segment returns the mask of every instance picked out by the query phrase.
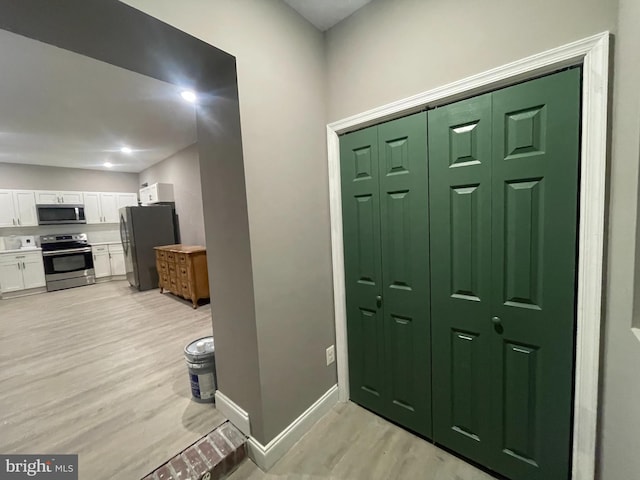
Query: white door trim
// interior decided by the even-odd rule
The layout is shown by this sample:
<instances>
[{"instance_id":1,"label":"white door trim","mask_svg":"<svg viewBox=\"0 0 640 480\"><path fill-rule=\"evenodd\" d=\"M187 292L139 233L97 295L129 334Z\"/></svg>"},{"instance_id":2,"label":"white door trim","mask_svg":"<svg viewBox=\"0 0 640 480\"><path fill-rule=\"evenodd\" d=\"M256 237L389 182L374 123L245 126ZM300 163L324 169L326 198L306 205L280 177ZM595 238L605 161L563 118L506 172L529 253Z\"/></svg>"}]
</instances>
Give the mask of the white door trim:
<instances>
[{"instance_id":1,"label":"white door trim","mask_svg":"<svg viewBox=\"0 0 640 480\"><path fill-rule=\"evenodd\" d=\"M339 146L338 135L386 120L488 91L572 65L583 65L582 124L579 242L575 390L573 438L573 467L572 480L593 480L595 472L596 434L598 410L598 398L603 260L607 140L607 116L609 64L609 32L605 32L487 71L483 73L328 124L327 134L334 298L339 397L342 402L349 399L349 389L343 244Z\"/></svg>"}]
</instances>

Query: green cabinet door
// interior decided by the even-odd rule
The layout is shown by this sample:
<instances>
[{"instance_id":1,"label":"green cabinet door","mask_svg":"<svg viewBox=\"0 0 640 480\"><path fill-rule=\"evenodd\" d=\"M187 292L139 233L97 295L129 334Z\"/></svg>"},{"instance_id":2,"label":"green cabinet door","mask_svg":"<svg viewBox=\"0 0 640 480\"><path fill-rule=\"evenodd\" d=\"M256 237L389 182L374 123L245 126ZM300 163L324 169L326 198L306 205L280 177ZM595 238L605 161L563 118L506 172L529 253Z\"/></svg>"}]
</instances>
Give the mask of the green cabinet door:
<instances>
[{"instance_id":1,"label":"green cabinet door","mask_svg":"<svg viewBox=\"0 0 640 480\"><path fill-rule=\"evenodd\" d=\"M570 469L575 311L580 105L580 69L570 70L501 90L493 94L492 296L491 315L500 319L491 336L492 396L491 421L497 434L498 456L494 469L514 479L568 479Z\"/></svg>"},{"instance_id":2,"label":"green cabinet door","mask_svg":"<svg viewBox=\"0 0 640 480\"><path fill-rule=\"evenodd\" d=\"M382 292L380 229L380 209L377 126L343 136L340 140L345 274L350 392L352 400L374 411L383 412L386 405L387 390L384 359L383 313L376 299Z\"/></svg>"},{"instance_id":3,"label":"green cabinet door","mask_svg":"<svg viewBox=\"0 0 640 480\"><path fill-rule=\"evenodd\" d=\"M491 295L491 95L485 95L429 111L429 143L431 262L433 359L433 400L434 440L465 456L481 463L491 454L492 428L489 417L490 401L490 360L488 356L491 328L489 320Z\"/></svg>"},{"instance_id":4,"label":"green cabinet door","mask_svg":"<svg viewBox=\"0 0 640 480\"><path fill-rule=\"evenodd\" d=\"M433 408L434 440L509 478L516 480L568 479L570 469L576 277L576 237L578 189L580 70L573 69L435 110L429 113L432 308L434 384Z\"/></svg>"},{"instance_id":5,"label":"green cabinet door","mask_svg":"<svg viewBox=\"0 0 640 480\"><path fill-rule=\"evenodd\" d=\"M398 423L425 436L431 436L431 358L429 283L429 236L427 160L427 125L425 112L383 124L378 127L382 264L383 288L382 292L385 347L385 366L387 387L386 416Z\"/></svg>"},{"instance_id":6,"label":"green cabinet door","mask_svg":"<svg viewBox=\"0 0 640 480\"><path fill-rule=\"evenodd\" d=\"M421 113L343 136L341 140L341 163L345 270L350 387L351 399L383 416L425 436L431 436L429 285L428 202L426 144L426 113Z\"/></svg>"}]
</instances>

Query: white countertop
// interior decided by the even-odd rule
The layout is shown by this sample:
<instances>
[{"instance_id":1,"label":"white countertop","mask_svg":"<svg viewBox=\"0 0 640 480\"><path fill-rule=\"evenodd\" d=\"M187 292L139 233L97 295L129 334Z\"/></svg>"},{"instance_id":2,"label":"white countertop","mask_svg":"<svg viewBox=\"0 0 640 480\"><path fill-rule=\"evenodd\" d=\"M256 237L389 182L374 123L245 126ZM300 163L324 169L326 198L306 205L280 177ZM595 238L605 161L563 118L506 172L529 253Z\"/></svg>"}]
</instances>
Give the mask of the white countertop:
<instances>
[{"instance_id":1,"label":"white countertop","mask_svg":"<svg viewBox=\"0 0 640 480\"><path fill-rule=\"evenodd\" d=\"M42 249L38 247L34 247L36 248L15 249L7 250L0 250L0 255L5 254L25 253L36 252L40 252Z\"/></svg>"},{"instance_id":2,"label":"white countertop","mask_svg":"<svg viewBox=\"0 0 640 480\"><path fill-rule=\"evenodd\" d=\"M90 242L91 247L92 246L108 245L112 245L116 244L119 245L122 243L119 241L111 241L107 242Z\"/></svg>"}]
</instances>

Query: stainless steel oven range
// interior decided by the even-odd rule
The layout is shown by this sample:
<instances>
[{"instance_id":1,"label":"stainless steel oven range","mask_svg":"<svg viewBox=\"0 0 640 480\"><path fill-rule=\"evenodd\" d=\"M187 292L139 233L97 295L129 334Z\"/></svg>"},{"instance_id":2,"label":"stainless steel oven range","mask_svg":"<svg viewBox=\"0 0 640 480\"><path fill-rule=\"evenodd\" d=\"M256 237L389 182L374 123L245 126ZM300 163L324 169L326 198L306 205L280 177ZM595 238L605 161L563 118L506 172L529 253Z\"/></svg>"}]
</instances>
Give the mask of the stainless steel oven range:
<instances>
[{"instance_id":1,"label":"stainless steel oven range","mask_svg":"<svg viewBox=\"0 0 640 480\"><path fill-rule=\"evenodd\" d=\"M45 235L40 237L43 257L47 290L51 291L87 285L95 283L95 273L91 248L88 242L86 234L78 233L77 234Z\"/></svg>"}]
</instances>

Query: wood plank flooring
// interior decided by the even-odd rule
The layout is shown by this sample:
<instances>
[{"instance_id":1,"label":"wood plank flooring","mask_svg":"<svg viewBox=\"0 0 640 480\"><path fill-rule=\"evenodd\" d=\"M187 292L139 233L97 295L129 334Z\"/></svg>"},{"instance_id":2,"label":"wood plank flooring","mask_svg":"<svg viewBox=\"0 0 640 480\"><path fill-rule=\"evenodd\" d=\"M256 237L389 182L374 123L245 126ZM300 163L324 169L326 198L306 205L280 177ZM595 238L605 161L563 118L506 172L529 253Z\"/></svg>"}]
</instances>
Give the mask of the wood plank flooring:
<instances>
[{"instance_id":1,"label":"wood plank flooring","mask_svg":"<svg viewBox=\"0 0 640 480\"><path fill-rule=\"evenodd\" d=\"M158 291L134 292L124 280L96 285L8 300L0 300L0 452L46 454L78 453L80 479L139 479L222 423L225 418L210 404L199 404L192 401L183 351L185 344L194 339L211 334L212 330L209 305L192 310L189 303Z\"/></svg>"},{"instance_id":2,"label":"wood plank flooring","mask_svg":"<svg viewBox=\"0 0 640 480\"><path fill-rule=\"evenodd\" d=\"M347 480L494 480L493 477L456 457L369 412L353 403L339 403L305 435L268 473L264 473L252 462L245 462L228 480L277 480L284 479L317 480L322 479Z\"/></svg>"}]
</instances>

